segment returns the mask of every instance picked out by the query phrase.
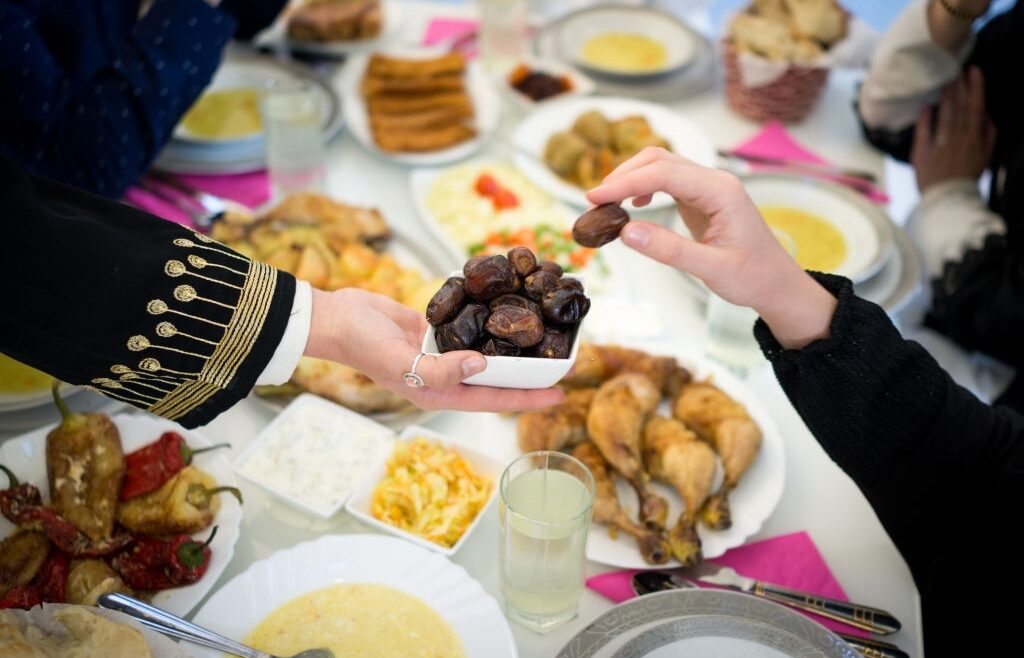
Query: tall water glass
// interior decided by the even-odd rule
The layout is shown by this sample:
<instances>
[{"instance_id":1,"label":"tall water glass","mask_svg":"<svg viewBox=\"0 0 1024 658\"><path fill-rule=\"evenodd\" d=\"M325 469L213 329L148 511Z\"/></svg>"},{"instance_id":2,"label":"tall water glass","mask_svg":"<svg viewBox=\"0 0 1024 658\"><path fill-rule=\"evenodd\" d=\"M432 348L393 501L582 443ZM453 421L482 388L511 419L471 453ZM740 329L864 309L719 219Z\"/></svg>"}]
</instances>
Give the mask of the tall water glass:
<instances>
[{"instance_id":1,"label":"tall water glass","mask_svg":"<svg viewBox=\"0 0 1024 658\"><path fill-rule=\"evenodd\" d=\"M479 13L479 33L478 42L481 60L486 68L493 70L505 70L523 59L528 49L528 14L529 4L527 0L475 0Z\"/></svg>"},{"instance_id":2,"label":"tall water glass","mask_svg":"<svg viewBox=\"0 0 1024 658\"><path fill-rule=\"evenodd\" d=\"M265 88L261 105L263 120L268 172L273 196L276 200L296 192L323 192L325 177L325 151L322 116L318 96L312 84L305 81L275 82Z\"/></svg>"},{"instance_id":3,"label":"tall water glass","mask_svg":"<svg viewBox=\"0 0 1024 658\"><path fill-rule=\"evenodd\" d=\"M585 465L567 454L549 451L538 451L524 455L505 468L500 483L501 504L499 513L501 530L500 573L508 619L536 632L544 633L576 617L585 579L586 546L595 492L594 478Z\"/></svg>"}]
</instances>

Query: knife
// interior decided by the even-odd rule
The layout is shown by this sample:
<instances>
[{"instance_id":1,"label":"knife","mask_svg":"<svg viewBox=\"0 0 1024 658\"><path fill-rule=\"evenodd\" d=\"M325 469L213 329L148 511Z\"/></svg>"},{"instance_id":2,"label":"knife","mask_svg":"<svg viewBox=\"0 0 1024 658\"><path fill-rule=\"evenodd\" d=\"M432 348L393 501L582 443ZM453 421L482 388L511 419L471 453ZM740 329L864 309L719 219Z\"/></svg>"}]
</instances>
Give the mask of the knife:
<instances>
[{"instance_id":1,"label":"knife","mask_svg":"<svg viewBox=\"0 0 1024 658\"><path fill-rule=\"evenodd\" d=\"M632 589L639 596L663 590L698 588L696 583L678 574L662 571L640 571L632 579ZM837 635L866 658L910 658L908 653L890 643L874 639L859 637L837 632Z\"/></svg>"}]
</instances>

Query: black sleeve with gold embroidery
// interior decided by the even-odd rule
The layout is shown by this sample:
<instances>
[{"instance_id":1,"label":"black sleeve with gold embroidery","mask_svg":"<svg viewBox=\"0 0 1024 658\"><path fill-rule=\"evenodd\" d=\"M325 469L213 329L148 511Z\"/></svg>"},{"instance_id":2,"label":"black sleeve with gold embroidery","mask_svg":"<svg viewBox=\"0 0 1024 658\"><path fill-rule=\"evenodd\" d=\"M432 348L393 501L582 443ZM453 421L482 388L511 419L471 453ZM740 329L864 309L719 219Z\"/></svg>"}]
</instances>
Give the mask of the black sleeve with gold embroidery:
<instances>
[{"instance_id":1,"label":"black sleeve with gold embroidery","mask_svg":"<svg viewBox=\"0 0 1024 658\"><path fill-rule=\"evenodd\" d=\"M291 276L249 259L203 236L134 209L51 181L29 177L0 156L0 228L0 279L3 283L3 301L0 307L0 351L70 383L81 385L191 427L204 424L248 394L280 342L291 311L296 284Z\"/></svg>"}]
</instances>

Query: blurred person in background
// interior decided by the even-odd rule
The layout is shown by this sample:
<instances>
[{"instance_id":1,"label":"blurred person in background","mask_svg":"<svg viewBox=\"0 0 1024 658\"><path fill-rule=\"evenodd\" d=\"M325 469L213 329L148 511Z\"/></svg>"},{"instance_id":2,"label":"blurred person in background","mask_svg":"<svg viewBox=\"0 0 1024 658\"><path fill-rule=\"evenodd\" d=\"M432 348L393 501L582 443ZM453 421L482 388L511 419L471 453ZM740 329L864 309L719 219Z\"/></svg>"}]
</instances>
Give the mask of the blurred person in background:
<instances>
[{"instance_id":1,"label":"blurred person in background","mask_svg":"<svg viewBox=\"0 0 1024 658\"><path fill-rule=\"evenodd\" d=\"M146 170L170 137L176 124L210 81L231 38L249 39L275 19L286 0L78 0L70 3L47 0L0 0L0 92L5 100L0 105L0 151L36 175L47 177L115 199Z\"/></svg>"},{"instance_id":2,"label":"blurred person in background","mask_svg":"<svg viewBox=\"0 0 1024 658\"><path fill-rule=\"evenodd\" d=\"M891 155L912 162L922 199L907 223L907 231L922 252L929 280L924 301L923 329L910 329L908 334L923 342L961 382L983 397L1024 411L1024 378L979 355L967 356L962 350L990 355L1021 372L1024 361L1024 247L1024 98L1019 92L1020 67L1024 60L1024 5L1017 2L973 31L990 10L990 0L918 0L907 7L882 38L858 97L858 111L868 140ZM979 178L986 169L992 173L985 200L979 189Z\"/></svg>"},{"instance_id":3,"label":"blurred person in background","mask_svg":"<svg viewBox=\"0 0 1024 658\"><path fill-rule=\"evenodd\" d=\"M672 195L694 240L656 224L632 221L620 233L625 244L642 254L702 279L710 290L730 302L755 309L760 316L753 330L787 397L830 458L857 484L909 567L921 598L925 653L929 657L952 655L1003 656L1016 640L1017 606L994 603L1024 582L1018 559L1024 550L1024 517L1014 511L1024 503L1024 416L1009 407L987 405L955 382L920 344L903 339L882 308L856 296L848 278L803 271L782 248L735 175L703 167L661 149L649 148L620 166L586 196L594 205L634 198L634 204L645 205L655 191Z\"/></svg>"}]
</instances>

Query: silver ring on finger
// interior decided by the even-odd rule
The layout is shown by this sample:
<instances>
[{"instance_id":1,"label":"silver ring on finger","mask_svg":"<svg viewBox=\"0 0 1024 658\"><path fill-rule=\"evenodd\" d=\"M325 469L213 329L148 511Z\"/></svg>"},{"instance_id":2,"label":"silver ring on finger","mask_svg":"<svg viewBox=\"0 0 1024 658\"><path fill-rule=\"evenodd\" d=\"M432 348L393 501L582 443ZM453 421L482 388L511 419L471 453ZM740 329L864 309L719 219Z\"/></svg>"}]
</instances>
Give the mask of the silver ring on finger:
<instances>
[{"instance_id":1,"label":"silver ring on finger","mask_svg":"<svg viewBox=\"0 0 1024 658\"><path fill-rule=\"evenodd\" d=\"M422 377L415 372L420 362L420 360L427 354L421 351L415 357L411 369L403 374L403 380L406 385L413 388L424 388L426 385Z\"/></svg>"}]
</instances>

